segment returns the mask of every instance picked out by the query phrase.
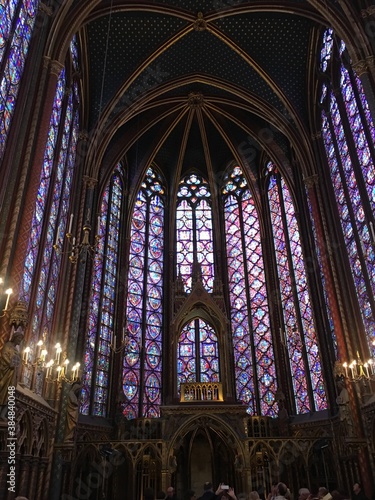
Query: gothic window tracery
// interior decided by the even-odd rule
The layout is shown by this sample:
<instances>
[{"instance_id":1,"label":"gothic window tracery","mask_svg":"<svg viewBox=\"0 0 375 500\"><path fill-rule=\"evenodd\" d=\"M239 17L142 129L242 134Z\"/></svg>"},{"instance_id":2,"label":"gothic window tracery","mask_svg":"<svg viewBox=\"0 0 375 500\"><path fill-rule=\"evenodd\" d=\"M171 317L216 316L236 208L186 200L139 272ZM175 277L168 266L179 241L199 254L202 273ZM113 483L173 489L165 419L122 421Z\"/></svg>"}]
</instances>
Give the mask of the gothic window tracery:
<instances>
[{"instance_id":1,"label":"gothic window tracery","mask_svg":"<svg viewBox=\"0 0 375 500\"><path fill-rule=\"evenodd\" d=\"M33 311L29 344L34 355L37 342L41 337L46 346L52 328L62 260L62 250L64 243L64 236L67 229L68 215L75 170L75 163L79 126L79 91L78 82L71 76L70 65L71 60L68 56L66 65L62 70L58 79L48 135L40 178L38 192L33 214L30 233L24 267L24 272L20 285L19 298L28 303ZM31 370L25 368L24 372L26 385L31 383ZM34 303L30 304L33 296L35 298Z\"/></svg>"},{"instance_id":2,"label":"gothic window tracery","mask_svg":"<svg viewBox=\"0 0 375 500\"><path fill-rule=\"evenodd\" d=\"M24 0L10 0L0 7L0 119L0 161L3 159L8 135L16 104L22 76L38 9L39 0L26 1Z\"/></svg>"},{"instance_id":3,"label":"gothic window tracery","mask_svg":"<svg viewBox=\"0 0 375 500\"><path fill-rule=\"evenodd\" d=\"M164 217L165 207L163 182L154 169L150 167L147 172L137 197L131 221L128 282L128 293L126 307L126 325L129 347L124 353L122 383L125 400L123 414L129 419L140 417L158 417L160 413L162 382L162 347L163 301L164 238Z\"/></svg>"},{"instance_id":4,"label":"gothic window tracery","mask_svg":"<svg viewBox=\"0 0 375 500\"><path fill-rule=\"evenodd\" d=\"M193 382L220 382L219 350L218 339L213 327L201 318L196 318L185 325L182 330L178 340L177 355L177 390L180 394L180 387L182 383Z\"/></svg>"},{"instance_id":5,"label":"gothic window tracery","mask_svg":"<svg viewBox=\"0 0 375 500\"><path fill-rule=\"evenodd\" d=\"M360 312L370 351L375 353L375 347L372 342L375 328L375 234L374 230L375 192L375 169L374 160L375 154L374 145L375 129L361 81L347 62L348 56L344 42L337 39L330 28L324 32L320 60L320 65L324 75L320 94L321 110L322 135L339 218L346 247ZM340 91L337 91L333 81L334 78L338 78ZM333 67L333 60L338 61L337 69Z\"/></svg>"},{"instance_id":6,"label":"gothic window tracery","mask_svg":"<svg viewBox=\"0 0 375 500\"><path fill-rule=\"evenodd\" d=\"M85 348L85 370L83 378L83 385L81 399L81 413L90 414L101 416L106 416L107 412L110 379L110 372L112 360L111 346L115 346L116 325L115 314L117 285L118 277L121 213L124 205L123 200L123 177L120 163L116 168L110 181L107 185L103 193L100 211L98 233L99 239L98 248L94 259L89 314L88 318L87 337Z\"/></svg>"},{"instance_id":7,"label":"gothic window tracery","mask_svg":"<svg viewBox=\"0 0 375 500\"><path fill-rule=\"evenodd\" d=\"M233 343L237 399L247 405L249 414L275 415L276 372L273 349L266 283L259 220L253 197L240 167L236 166L225 176L225 185L223 189L226 245L230 302L231 307L232 343Z\"/></svg>"},{"instance_id":8,"label":"gothic window tracery","mask_svg":"<svg viewBox=\"0 0 375 500\"><path fill-rule=\"evenodd\" d=\"M212 292L214 276L214 260L212 231L213 227L211 207L211 196L209 187L207 181L197 174L192 174L181 180L177 196L176 225L176 244L177 266L177 275L183 280L185 291L190 292L192 288L193 275L200 274L203 285L208 292Z\"/></svg>"},{"instance_id":9,"label":"gothic window tracery","mask_svg":"<svg viewBox=\"0 0 375 500\"><path fill-rule=\"evenodd\" d=\"M323 378L321 360L314 321L312 304L308 285L306 267L301 242L299 228L293 201L288 187L283 177L278 173L275 165L268 162L269 178L268 196L277 270L284 327L282 343L289 363L294 395L294 401L297 413L306 413L310 411L327 409L327 403Z\"/></svg>"}]
</instances>

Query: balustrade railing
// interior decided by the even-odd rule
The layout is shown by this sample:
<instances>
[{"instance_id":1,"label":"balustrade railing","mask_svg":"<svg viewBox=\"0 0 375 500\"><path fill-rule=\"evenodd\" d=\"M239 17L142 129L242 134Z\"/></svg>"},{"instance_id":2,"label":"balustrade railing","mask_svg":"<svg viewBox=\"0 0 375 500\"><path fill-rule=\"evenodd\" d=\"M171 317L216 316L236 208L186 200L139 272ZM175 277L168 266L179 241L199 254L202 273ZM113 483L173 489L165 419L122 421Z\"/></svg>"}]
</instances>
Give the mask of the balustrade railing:
<instances>
[{"instance_id":1,"label":"balustrade railing","mask_svg":"<svg viewBox=\"0 0 375 500\"><path fill-rule=\"evenodd\" d=\"M181 384L181 389L180 402L200 402L204 401L215 402L223 402L223 395L222 384L218 382L213 382L203 383L194 382L190 383L185 383Z\"/></svg>"}]
</instances>

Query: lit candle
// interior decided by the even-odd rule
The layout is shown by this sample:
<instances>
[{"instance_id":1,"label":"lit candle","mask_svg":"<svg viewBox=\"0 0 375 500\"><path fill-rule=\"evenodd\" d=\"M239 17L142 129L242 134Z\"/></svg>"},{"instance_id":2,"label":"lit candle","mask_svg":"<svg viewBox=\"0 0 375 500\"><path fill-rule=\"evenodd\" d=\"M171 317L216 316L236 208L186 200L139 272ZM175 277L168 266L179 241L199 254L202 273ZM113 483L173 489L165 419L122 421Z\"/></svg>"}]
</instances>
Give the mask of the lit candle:
<instances>
[{"instance_id":1,"label":"lit candle","mask_svg":"<svg viewBox=\"0 0 375 500\"><path fill-rule=\"evenodd\" d=\"M69 225L68 234L71 234L72 230L73 220L73 212L70 216L70 220Z\"/></svg>"},{"instance_id":2,"label":"lit candle","mask_svg":"<svg viewBox=\"0 0 375 500\"><path fill-rule=\"evenodd\" d=\"M44 362L47 354L48 354L47 350L45 349L44 348L41 352L41 361Z\"/></svg>"},{"instance_id":3,"label":"lit candle","mask_svg":"<svg viewBox=\"0 0 375 500\"><path fill-rule=\"evenodd\" d=\"M56 248L58 246L59 236L60 231L60 227L58 225L56 237L55 244Z\"/></svg>"},{"instance_id":4,"label":"lit candle","mask_svg":"<svg viewBox=\"0 0 375 500\"><path fill-rule=\"evenodd\" d=\"M54 360L50 360L47 364L47 368L46 377L49 378L51 374L52 370L52 367L54 363Z\"/></svg>"},{"instance_id":5,"label":"lit candle","mask_svg":"<svg viewBox=\"0 0 375 500\"><path fill-rule=\"evenodd\" d=\"M41 340L39 340L37 344L38 349L37 350L37 358L39 358L41 353L41 350L43 349L41 349L43 345L43 341Z\"/></svg>"},{"instance_id":6,"label":"lit candle","mask_svg":"<svg viewBox=\"0 0 375 500\"><path fill-rule=\"evenodd\" d=\"M368 363L366 363L363 365L365 370L365 374L366 378L370 378L369 375Z\"/></svg>"},{"instance_id":7,"label":"lit candle","mask_svg":"<svg viewBox=\"0 0 375 500\"><path fill-rule=\"evenodd\" d=\"M62 351L60 343L57 343L55 346L56 349L55 360L58 365L60 360L60 355Z\"/></svg>"},{"instance_id":8,"label":"lit candle","mask_svg":"<svg viewBox=\"0 0 375 500\"><path fill-rule=\"evenodd\" d=\"M347 379L348 375L348 366L346 362L344 362L343 365L343 367L345 371L345 376Z\"/></svg>"},{"instance_id":9,"label":"lit candle","mask_svg":"<svg viewBox=\"0 0 375 500\"><path fill-rule=\"evenodd\" d=\"M57 369L57 380L59 381L61 379L62 375L63 368L60 366L58 366Z\"/></svg>"},{"instance_id":10,"label":"lit candle","mask_svg":"<svg viewBox=\"0 0 375 500\"><path fill-rule=\"evenodd\" d=\"M26 363L28 363L28 356L30 351L30 347L26 347L23 353L23 361Z\"/></svg>"},{"instance_id":11,"label":"lit candle","mask_svg":"<svg viewBox=\"0 0 375 500\"><path fill-rule=\"evenodd\" d=\"M13 290L10 288L5 291L6 295L7 293L7 297L6 301L4 311L7 311L9 303L11 293L12 295Z\"/></svg>"}]
</instances>

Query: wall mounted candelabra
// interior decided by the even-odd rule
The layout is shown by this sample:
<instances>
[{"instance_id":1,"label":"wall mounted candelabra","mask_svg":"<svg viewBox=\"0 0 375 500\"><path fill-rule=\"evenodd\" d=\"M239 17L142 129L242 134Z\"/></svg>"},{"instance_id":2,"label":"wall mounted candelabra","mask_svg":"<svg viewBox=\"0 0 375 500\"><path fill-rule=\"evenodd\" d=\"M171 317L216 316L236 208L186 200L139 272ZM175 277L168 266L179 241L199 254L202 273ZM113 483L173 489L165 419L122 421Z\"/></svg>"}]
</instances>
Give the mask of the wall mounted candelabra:
<instances>
[{"instance_id":1,"label":"wall mounted candelabra","mask_svg":"<svg viewBox=\"0 0 375 500\"><path fill-rule=\"evenodd\" d=\"M45 379L48 383L59 382L63 382L72 383L80 378L80 363L76 362L68 374L68 366L70 363L65 354L62 355L62 349L60 343L55 344L55 356L47 360L48 352L43 340L39 340L36 346L35 358L33 351L30 346L25 347L22 354L22 361L24 366L41 370L45 372Z\"/></svg>"},{"instance_id":2,"label":"wall mounted candelabra","mask_svg":"<svg viewBox=\"0 0 375 500\"><path fill-rule=\"evenodd\" d=\"M83 231L82 240L80 241L72 234L74 216L72 213L70 217L68 230L65 236L67 238L69 249L65 252L69 254L69 260L73 263L77 263L79 257L81 256L81 260L85 261L88 254L92 259L97 251L100 237L97 233L94 237L94 243L90 244L90 236L92 228L90 221L90 208L87 212L86 220L83 226ZM57 253L63 254L62 250L59 248L60 232L58 228L55 243L53 247ZM97 228L100 228L100 217L98 216Z\"/></svg>"},{"instance_id":3,"label":"wall mounted candelabra","mask_svg":"<svg viewBox=\"0 0 375 500\"><path fill-rule=\"evenodd\" d=\"M347 362L337 362L335 367L335 371L338 376L343 377L351 382L354 382L375 380L375 361L374 357L369 358L367 361L363 361L358 351L356 352L356 358ZM375 345L375 340L372 344Z\"/></svg>"}]
</instances>

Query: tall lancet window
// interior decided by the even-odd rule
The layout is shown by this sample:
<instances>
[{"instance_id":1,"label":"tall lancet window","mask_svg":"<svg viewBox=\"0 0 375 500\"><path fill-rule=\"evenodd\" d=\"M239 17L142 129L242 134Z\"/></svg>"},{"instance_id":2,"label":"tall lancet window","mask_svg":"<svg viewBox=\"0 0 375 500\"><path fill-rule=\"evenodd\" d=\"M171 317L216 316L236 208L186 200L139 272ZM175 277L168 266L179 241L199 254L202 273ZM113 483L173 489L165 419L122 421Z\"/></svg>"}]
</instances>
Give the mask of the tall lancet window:
<instances>
[{"instance_id":1,"label":"tall lancet window","mask_svg":"<svg viewBox=\"0 0 375 500\"><path fill-rule=\"evenodd\" d=\"M16 104L22 76L38 9L39 0L9 0L0 3L0 117L0 163L3 158L7 139L11 122L14 112Z\"/></svg>"},{"instance_id":2,"label":"tall lancet window","mask_svg":"<svg viewBox=\"0 0 375 500\"><path fill-rule=\"evenodd\" d=\"M151 418L160 416L162 381L162 327L163 293L164 243L164 212L165 208L164 191L162 180L153 168L149 168L138 194L131 219L129 260L128 293L126 308L127 328L127 349L124 354L123 367L123 389L125 400L123 412L126 418L131 419L141 417Z\"/></svg>"},{"instance_id":3,"label":"tall lancet window","mask_svg":"<svg viewBox=\"0 0 375 500\"><path fill-rule=\"evenodd\" d=\"M181 383L194 382L220 382L218 340L214 330L210 325L201 318L198 318L191 321L184 326L178 341L177 354L177 369L178 377L177 382L178 394L180 390Z\"/></svg>"},{"instance_id":4,"label":"tall lancet window","mask_svg":"<svg viewBox=\"0 0 375 500\"><path fill-rule=\"evenodd\" d=\"M249 414L275 416L276 373L272 341L267 291L262 248L259 218L253 197L240 167L236 166L226 176L223 192L225 223L226 250L227 256L231 322L236 384L237 399L247 405Z\"/></svg>"},{"instance_id":5,"label":"tall lancet window","mask_svg":"<svg viewBox=\"0 0 375 500\"><path fill-rule=\"evenodd\" d=\"M326 409L327 403L323 381L320 354L318 346L313 317L313 313L300 237L299 229L292 198L289 189L273 164L268 163L269 179L268 196L272 229L280 291L280 295L285 328L283 344L288 362L293 385L296 413L302 413Z\"/></svg>"},{"instance_id":6,"label":"tall lancet window","mask_svg":"<svg viewBox=\"0 0 375 500\"><path fill-rule=\"evenodd\" d=\"M360 312L370 351L375 355L375 348L373 344L375 327L375 168L374 164L375 152L374 146L375 128L361 82L356 74L344 60L348 59L345 44L336 38L331 29L324 32L320 63L322 71L326 74L321 90L320 100L322 109L322 135L326 152L331 180L333 187L343 235L348 253L350 268L357 295ZM332 59L342 61L335 78L339 78L341 93L334 93L338 85L330 80Z\"/></svg>"},{"instance_id":7,"label":"tall lancet window","mask_svg":"<svg viewBox=\"0 0 375 500\"><path fill-rule=\"evenodd\" d=\"M97 232L99 239L98 249L94 259L91 291L85 352L85 361L81 399L81 413L106 417L107 414L110 378L110 372L112 357L110 345L114 345L115 331L115 306L119 269L118 254L119 254L121 215L123 207L123 179L121 166L118 164L110 181L106 187L103 194L100 208L99 225Z\"/></svg>"},{"instance_id":8,"label":"tall lancet window","mask_svg":"<svg viewBox=\"0 0 375 500\"><path fill-rule=\"evenodd\" d=\"M185 292L191 292L193 281L193 276L198 274L201 278L203 285L208 292L212 292L214 276L214 262L213 249L212 226L211 196L208 184L202 177L195 174L191 174L183 179L180 183L177 195L178 199L176 215L176 230L177 274L183 279Z\"/></svg>"},{"instance_id":9,"label":"tall lancet window","mask_svg":"<svg viewBox=\"0 0 375 500\"><path fill-rule=\"evenodd\" d=\"M58 80L50 123L49 133L46 146L32 222L24 268L24 272L20 286L20 298L28 303L32 313L31 334L29 340L31 351L30 357L32 362L36 353L36 343L42 339L47 349L52 350L49 339L54 320L54 315L62 257L61 250L64 244L64 236L67 231L67 223L70 200L74 179L76 151L79 127L79 92L78 83L73 76L72 65L72 58L68 57L67 65L62 69ZM25 378L24 382L29 386L32 371L25 368L24 372ZM31 304L32 295L36 300Z\"/></svg>"}]
</instances>

